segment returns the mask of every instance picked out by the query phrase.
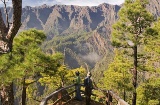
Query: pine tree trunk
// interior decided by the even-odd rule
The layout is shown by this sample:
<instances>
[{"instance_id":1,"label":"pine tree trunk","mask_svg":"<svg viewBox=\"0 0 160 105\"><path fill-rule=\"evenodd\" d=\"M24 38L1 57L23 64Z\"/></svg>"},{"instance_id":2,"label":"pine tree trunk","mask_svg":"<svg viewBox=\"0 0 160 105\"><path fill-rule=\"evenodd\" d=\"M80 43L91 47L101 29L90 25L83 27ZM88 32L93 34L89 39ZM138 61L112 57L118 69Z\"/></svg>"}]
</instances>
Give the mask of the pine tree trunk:
<instances>
[{"instance_id":1,"label":"pine tree trunk","mask_svg":"<svg viewBox=\"0 0 160 105\"><path fill-rule=\"evenodd\" d=\"M125 102L126 99L126 92L124 87L123 94L123 98Z\"/></svg>"},{"instance_id":2,"label":"pine tree trunk","mask_svg":"<svg viewBox=\"0 0 160 105\"><path fill-rule=\"evenodd\" d=\"M23 78L23 84L22 97L22 105L26 105L26 89L25 78Z\"/></svg>"},{"instance_id":3,"label":"pine tree trunk","mask_svg":"<svg viewBox=\"0 0 160 105\"><path fill-rule=\"evenodd\" d=\"M4 105L14 105L14 96L13 85L13 81L10 85L6 86L2 86L1 95L1 104Z\"/></svg>"},{"instance_id":4,"label":"pine tree trunk","mask_svg":"<svg viewBox=\"0 0 160 105\"><path fill-rule=\"evenodd\" d=\"M10 27L6 26L2 16L1 10L0 13L0 33L1 31L0 38L0 54L2 54L10 52L12 49L12 44L13 40L17 33L21 25L21 21L22 7L22 0L12 0L13 12L13 18L12 25ZM9 84L11 85L6 86L2 86L0 95L1 97L1 101L2 105L14 105L14 96L13 87L13 83ZM5 22L9 24L9 22L7 21Z\"/></svg>"},{"instance_id":5,"label":"pine tree trunk","mask_svg":"<svg viewBox=\"0 0 160 105\"><path fill-rule=\"evenodd\" d=\"M136 91L137 85L137 62L138 64L137 59L137 46L134 46L133 51L134 49L134 64L133 77L133 84L134 88L132 101L132 105L136 105L136 101L137 95Z\"/></svg>"}]
</instances>

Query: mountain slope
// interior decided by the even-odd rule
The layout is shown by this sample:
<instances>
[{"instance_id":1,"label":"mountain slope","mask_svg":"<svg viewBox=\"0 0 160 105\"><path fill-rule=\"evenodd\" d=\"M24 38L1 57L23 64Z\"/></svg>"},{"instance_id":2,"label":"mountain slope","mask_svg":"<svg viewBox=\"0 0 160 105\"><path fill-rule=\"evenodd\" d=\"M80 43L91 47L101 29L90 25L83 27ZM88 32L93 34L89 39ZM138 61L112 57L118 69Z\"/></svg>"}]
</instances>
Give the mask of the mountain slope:
<instances>
[{"instance_id":1,"label":"mountain slope","mask_svg":"<svg viewBox=\"0 0 160 105\"><path fill-rule=\"evenodd\" d=\"M101 69L102 66L104 66L103 70L105 70L107 66L106 67L107 63L113 58L109 55L112 55L112 50L113 48L110 41L111 29L112 24L117 20L118 16L117 14L121 6L102 3L104 4L102 4L98 6L88 7L89 6L58 5L50 6L44 5L36 7L32 7L26 6L28 7L23 8L22 15L22 23L21 30L25 30L31 28L35 28L44 30L47 35L47 40L43 45L44 52L45 51L47 51L51 53L58 51L65 53L66 53L65 57L65 63L74 68L82 65L86 65L87 64L90 68ZM151 2L150 3L147 7L148 9L156 18L160 16L160 1L158 0L148 0ZM12 20L12 14L11 16L12 11L13 11L11 7L8 7L7 9L9 13L9 18L11 22ZM1 8L3 18L5 19L4 10L5 9ZM69 50L64 50L67 49Z\"/></svg>"}]
</instances>

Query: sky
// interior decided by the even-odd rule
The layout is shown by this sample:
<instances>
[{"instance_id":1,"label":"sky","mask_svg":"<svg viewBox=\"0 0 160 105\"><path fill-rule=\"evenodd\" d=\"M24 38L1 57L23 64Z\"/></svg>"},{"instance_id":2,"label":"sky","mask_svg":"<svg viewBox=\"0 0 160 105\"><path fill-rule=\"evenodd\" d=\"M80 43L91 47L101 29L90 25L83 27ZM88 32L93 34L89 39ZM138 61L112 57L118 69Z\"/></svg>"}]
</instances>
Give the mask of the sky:
<instances>
[{"instance_id":1,"label":"sky","mask_svg":"<svg viewBox=\"0 0 160 105\"><path fill-rule=\"evenodd\" d=\"M21 0L23 1L22 5L24 6L22 7L29 6L33 6L31 7L39 6L44 4L51 5L59 4L64 5L62 4L67 5L72 5L87 6L96 6L103 3L107 3L115 5L119 5L123 3L125 1L123 0ZM9 6L11 6L11 0L8 0L10 1L6 0L9 2L6 4ZM0 2L0 6L2 7L3 5L1 1Z\"/></svg>"}]
</instances>

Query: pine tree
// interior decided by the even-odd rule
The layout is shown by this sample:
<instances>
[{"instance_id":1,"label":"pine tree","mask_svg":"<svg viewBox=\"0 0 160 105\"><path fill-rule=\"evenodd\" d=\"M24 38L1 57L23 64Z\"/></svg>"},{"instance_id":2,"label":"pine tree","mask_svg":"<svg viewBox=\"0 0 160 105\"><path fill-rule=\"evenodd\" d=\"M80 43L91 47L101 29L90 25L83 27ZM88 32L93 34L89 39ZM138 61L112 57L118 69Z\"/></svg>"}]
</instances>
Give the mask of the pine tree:
<instances>
[{"instance_id":1,"label":"pine tree","mask_svg":"<svg viewBox=\"0 0 160 105\"><path fill-rule=\"evenodd\" d=\"M26 90L29 85L35 82L37 82L40 77L40 73L45 73L49 75L54 75L56 72L60 64L59 60L62 58L56 58L50 55L46 55L45 52L44 54L40 48L41 43L45 40L46 36L45 35L42 31L34 30L36 29L32 29L27 31L22 32L15 38L13 50L14 54L14 57L20 57L19 61L16 67L16 69L17 69L22 72L22 88L23 86L22 95L22 105L25 105L26 103ZM30 80L31 82L26 83L27 80Z\"/></svg>"},{"instance_id":2,"label":"pine tree","mask_svg":"<svg viewBox=\"0 0 160 105\"><path fill-rule=\"evenodd\" d=\"M117 47L122 49L126 49L126 51L130 48L131 48L133 52L132 53L134 54L129 54L127 55L133 57L133 76L132 83L134 88L133 93L132 101L132 105L136 105L137 94L136 90L137 86L137 74L138 66L139 52L138 52L140 47L143 45L143 39L148 37L147 35L145 36L144 34L146 29L151 26L151 25L153 21L154 20L152 15L146 10L147 0L126 0L122 8L120 9L119 14L119 19L113 26L112 37L112 41L113 45Z\"/></svg>"},{"instance_id":3,"label":"pine tree","mask_svg":"<svg viewBox=\"0 0 160 105\"><path fill-rule=\"evenodd\" d=\"M3 64L1 61L0 66L1 69L0 70L4 73L2 74L1 74L0 78L6 78L2 80L4 81L0 81L1 82L5 85L13 83L14 80L17 79L22 82L22 105L25 105L26 103L26 98L27 94L26 90L28 86L32 84L37 82L41 77L40 73L44 73L47 75L55 75L55 74L57 70L60 65L62 58L61 54L51 55L46 55L45 52L44 54L40 48L41 43L45 40L46 36L45 35L42 31L34 30L36 29L30 29L32 30L25 31L20 33L15 39L13 45L14 43L13 49L11 54L10 53L2 56L0 58L4 60ZM10 54L14 55L15 56L10 56L12 55ZM22 79L18 79L20 78L22 78Z\"/></svg>"},{"instance_id":4,"label":"pine tree","mask_svg":"<svg viewBox=\"0 0 160 105\"><path fill-rule=\"evenodd\" d=\"M115 56L113 62L110 63L108 68L104 73L104 78L99 82L104 86L100 85L101 87L106 89L108 90L112 90L117 93L121 98L122 96L124 100L129 102L131 98L129 97L132 97L128 94L132 91L133 87L132 84L130 80L131 80L131 73L130 69L132 66L131 60L124 55L123 53L125 53L124 51L118 50L116 48L115 52Z\"/></svg>"},{"instance_id":5,"label":"pine tree","mask_svg":"<svg viewBox=\"0 0 160 105\"><path fill-rule=\"evenodd\" d=\"M1 31L0 36L0 54L2 54L12 52L12 48L13 40L17 33L21 25L21 21L22 7L22 0L12 0L13 14L12 22L9 21L9 17L6 5L6 0L0 0L3 2L4 6L4 10L6 17L5 21L2 16L2 11L0 11L0 33ZM13 105L14 103L14 97L12 93L13 93L13 83L12 83L7 86L2 86L1 93L1 101L4 105L6 104ZM11 101L6 101L6 97L9 100Z\"/></svg>"},{"instance_id":6,"label":"pine tree","mask_svg":"<svg viewBox=\"0 0 160 105\"><path fill-rule=\"evenodd\" d=\"M146 29L148 30L144 33L147 35L150 35L149 38L145 38L144 40L145 46L144 50L146 51L148 56L149 56L149 59L145 61L145 65L147 65L147 70L148 68L147 74L151 75L150 76L144 79L147 79L143 82L145 83L140 84L137 90L138 92L138 100L137 104L144 105L159 105L160 103L159 97L160 95L160 63L160 31L160 20L158 20L153 26L153 27Z\"/></svg>"}]
</instances>

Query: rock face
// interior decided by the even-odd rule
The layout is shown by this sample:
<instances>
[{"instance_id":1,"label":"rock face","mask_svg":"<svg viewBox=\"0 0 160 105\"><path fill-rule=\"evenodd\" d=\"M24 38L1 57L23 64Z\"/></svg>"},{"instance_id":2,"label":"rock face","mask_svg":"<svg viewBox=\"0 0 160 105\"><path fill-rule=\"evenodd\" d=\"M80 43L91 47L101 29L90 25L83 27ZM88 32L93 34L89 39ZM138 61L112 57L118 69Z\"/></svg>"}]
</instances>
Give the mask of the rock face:
<instances>
[{"instance_id":1,"label":"rock face","mask_svg":"<svg viewBox=\"0 0 160 105\"><path fill-rule=\"evenodd\" d=\"M43 29L47 32L49 32L53 31L53 29L58 32L58 34L66 33L70 33L72 29L73 30L81 30L92 31L96 29L98 27L103 26L107 24L113 24L117 17L117 12L120 8L121 7L116 5L112 5L106 4L105 3L98 6L89 7L87 6L77 6L69 5L71 6L61 5L57 5L51 6L43 5L38 7L34 7L26 6L27 7L23 8L22 15L22 25L21 29L35 28L39 29ZM9 13L10 22L12 20L11 18L12 8L8 7L7 9ZM3 17L5 18L5 16L3 13ZM3 9L2 7L2 11L4 11Z\"/></svg>"},{"instance_id":2,"label":"rock face","mask_svg":"<svg viewBox=\"0 0 160 105\"><path fill-rule=\"evenodd\" d=\"M32 7L28 6L24 8L23 7L22 16L22 23L21 30L25 30L31 28L35 28L39 29L44 30L47 35L47 39L49 42L44 43L44 50L49 51L52 53L55 47L59 51L64 52L64 49L67 48L71 49L73 51L67 51L73 54L68 54L69 57L66 57L66 61L68 65L72 67L77 67L81 65L77 63L79 62L86 62L91 68L95 67L96 63L103 59L106 54L108 54L112 53L112 47L110 41L111 27L113 23L117 20L118 16L117 14L121 6L103 3L102 5L89 7L88 6L58 5L50 6L44 5L36 7ZM160 16L160 1L158 0L149 0L150 3L147 7L148 9L155 17L156 18ZM10 21L12 21L11 14L13 10L11 9L13 8L8 7L7 9L9 13L9 17ZM1 8L3 17L5 20L4 10L5 9ZM56 42L56 44L52 44L56 41L55 36L59 38L59 41ZM64 39L62 38L65 38L64 42L60 40ZM73 57L73 55L79 57L77 58ZM77 59L82 59L78 61ZM74 62L75 64L72 63Z\"/></svg>"},{"instance_id":3,"label":"rock face","mask_svg":"<svg viewBox=\"0 0 160 105\"><path fill-rule=\"evenodd\" d=\"M147 7L148 11L150 11L156 18L160 17L160 0L149 0L149 5Z\"/></svg>"},{"instance_id":4,"label":"rock face","mask_svg":"<svg viewBox=\"0 0 160 105\"><path fill-rule=\"evenodd\" d=\"M90 7L86 6L82 6L64 5L58 5L50 6L44 5L36 7L25 6L27 7L23 8L22 15L22 25L21 29L36 28L46 30L44 31L48 33L48 35L53 34L69 34L73 32L81 30L89 32L94 30L98 27L109 25L109 26L106 27L111 27L112 24L116 21L117 17L117 13L119 10L121 6L116 5L112 5L104 3L98 6L94 6ZM149 11L155 15L155 17L159 17L160 15L160 1L158 0L149 0L149 4L147 7ZM10 21L12 20L11 18L12 8L10 7L7 8L9 15ZM4 19L5 17L4 12L3 15ZM3 10L5 9L1 8L2 11L5 11Z\"/></svg>"},{"instance_id":5,"label":"rock face","mask_svg":"<svg viewBox=\"0 0 160 105\"><path fill-rule=\"evenodd\" d=\"M53 7L52 7L45 5L41 5L43 6L33 8L28 6L24 8L23 7L22 14L23 12L22 17L22 29L35 28L43 30L46 23L46 20L47 22L49 16L52 11Z\"/></svg>"},{"instance_id":6,"label":"rock face","mask_svg":"<svg viewBox=\"0 0 160 105\"><path fill-rule=\"evenodd\" d=\"M54 7L52 12L48 18L48 19L45 25L44 30L47 32L51 32L53 29L59 33L57 34L69 34L74 31L84 30L88 32L95 30L98 27L102 26L106 24L114 24L112 23L116 20L117 14L116 14L120 7L119 6L115 6L107 4L103 4L96 7L91 7L83 6L85 7L76 6L56 5ZM54 34L56 33L51 33Z\"/></svg>"}]
</instances>

